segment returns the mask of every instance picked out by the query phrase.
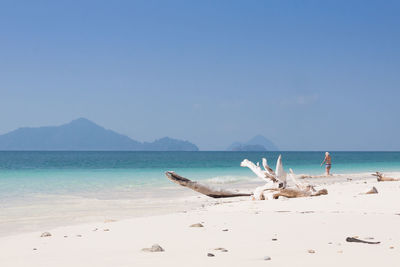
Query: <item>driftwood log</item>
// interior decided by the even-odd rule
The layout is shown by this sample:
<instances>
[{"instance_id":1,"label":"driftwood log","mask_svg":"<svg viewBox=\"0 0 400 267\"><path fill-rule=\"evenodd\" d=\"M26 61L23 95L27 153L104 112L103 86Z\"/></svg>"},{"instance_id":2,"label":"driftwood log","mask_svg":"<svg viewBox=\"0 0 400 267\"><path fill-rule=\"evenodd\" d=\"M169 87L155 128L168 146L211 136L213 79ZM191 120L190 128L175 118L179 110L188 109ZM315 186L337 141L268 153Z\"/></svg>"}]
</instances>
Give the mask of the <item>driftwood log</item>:
<instances>
[{"instance_id":1,"label":"driftwood log","mask_svg":"<svg viewBox=\"0 0 400 267\"><path fill-rule=\"evenodd\" d=\"M377 181L379 182L388 181L400 181L400 178L397 178L387 177L382 174L383 173L377 172L374 174L372 174L372 175L377 177Z\"/></svg>"},{"instance_id":2,"label":"driftwood log","mask_svg":"<svg viewBox=\"0 0 400 267\"><path fill-rule=\"evenodd\" d=\"M226 198L231 197L250 196L253 194L251 193L246 193L234 192L226 190L220 189L215 189L210 186L199 183L186 178L179 175L172 171L168 171L164 174L166 174L167 178L173 182L185 187L187 187L195 191L213 198Z\"/></svg>"},{"instance_id":3,"label":"driftwood log","mask_svg":"<svg viewBox=\"0 0 400 267\"><path fill-rule=\"evenodd\" d=\"M175 183L185 187L187 187L195 191L213 198L222 198L246 196L252 196L253 199L258 200L264 200L267 198L271 197L275 199L279 198L280 196L290 198L307 197L325 195L329 192L325 189L315 191L314 186L298 182L291 168L288 175L284 170L282 164L281 156L279 156L277 162L275 171L269 167L265 158L262 159L263 171L258 163L256 164L246 159L241 162L240 166L250 168L257 176L267 182L265 185L257 187L254 191L254 193L248 193L238 192L221 189L216 189L208 185L202 184L200 183L181 176L172 171L168 171L165 173L168 179ZM287 188L287 176L289 176L296 188ZM263 192L269 192L269 195L265 196Z\"/></svg>"}]
</instances>

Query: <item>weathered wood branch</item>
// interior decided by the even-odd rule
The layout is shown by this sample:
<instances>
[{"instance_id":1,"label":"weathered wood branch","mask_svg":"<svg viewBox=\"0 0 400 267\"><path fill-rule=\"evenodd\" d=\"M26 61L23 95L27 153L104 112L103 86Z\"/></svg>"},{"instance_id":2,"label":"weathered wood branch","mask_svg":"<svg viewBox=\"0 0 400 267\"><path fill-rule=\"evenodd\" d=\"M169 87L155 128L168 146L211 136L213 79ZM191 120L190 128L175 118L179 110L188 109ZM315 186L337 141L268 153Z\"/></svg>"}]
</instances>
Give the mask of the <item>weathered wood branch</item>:
<instances>
[{"instance_id":1,"label":"weathered wood branch","mask_svg":"<svg viewBox=\"0 0 400 267\"><path fill-rule=\"evenodd\" d=\"M264 170L271 175L271 176L276 177L276 175L272 168L271 169L267 163L267 159L266 158L262 158L262 162Z\"/></svg>"},{"instance_id":2,"label":"weathered wood branch","mask_svg":"<svg viewBox=\"0 0 400 267\"><path fill-rule=\"evenodd\" d=\"M187 187L195 191L213 198L221 198L245 196L253 196L253 199L262 200L273 197L275 199L281 196L289 198L307 197L325 195L329 192L325 189L316 191L312 185L301 183L296 180L295 175L291 169L289 175L297 188L286 188L287 184L286 179L288 174L284 171L282 163L281 154L278 158L275 172L269 167L265 158L263 158L262 163L264 170L261 169L258 163L256 164L246 159L241 162L240 166L250 168L257 176L267 182L265 185L257 187L253 193L232 192L228 190L211 188L213 187L190 180L179 175L172 171L166 172L167 178L173 182L185 187ZM271 192L266 195L263 194L267 191Z\"/></svg>"},{"instance_id":3,"label":"weathered wood branch","mask_svg":"<svg viewBox=\"0 0 400 267\"><path fill-rule=\"evenodd\" d=\"M234 192L226 190L220 189L215 189L210 186L206 185L193 181L190 180L179 175L174 172L170 171L168 171L164 174L166 174L167 178L173 182L185 187L187 187L195 191L213 198L226 198L231 197L250 196L253 194L251 193L246 193Z\"/></svg>"},{"instance_id":4,"label":"weathered wood branch","mask_svg":"<svg viewBox=\"0 0 400 267\"><path fill-rule=\"evenodd\" d=\"M400 181L400 178L385 177L382 173L378 172L374 173L376 174L372 174L372 175L377 177L377 181L379 182L388 181Z\"/></svg>"},{"instance_id":5,"label":"weathered wood branch","mask_svg":"<svg viewBox=\"0 0 400 267\"><path fill-rule=\"evenodd\" d=\"M299 190L306 190L308 185L304 184L305 183L299 182L296 178L296 176L291 168L288 170L290 171L288 175L291 179L292 181ZM314 187L313 190L315 191Z\"/></svg>"},{"instance_id":6,"label":"weathered wood branch","mask_svg":"<svg viewBox=\"0 0 400 267\"><path fill-rule=\"evenodd\" d=\"M240 166L243 167L247 167L256 174L256 176L262 179L267 182L270 182L271 180L274 182L278 182L278 181L273 173L269 173L269 171L264 171L257 165L247 159L245 159L241 162Z\"/></svg>"},{"instance_id":7,"label":"weathered wood branch","mask_svg":"<svg viewBox=\"0 0 400 267\"><path fill-rule=\"evenodd\" d=\"M263 163L264 172L261 168L257 162L257 165L247 159L245 159L241 162L240 166L243 167L247 167L251 170L260 178L268 182L270 180L275 183L280 183L279 187L286 187L286 181L287 173L283 170L282 159L281 161L281 156L280 154L277 160L276 168L275 172L271 169L267 163L267 159L265 158L262 159L262 165Z\"/></svg>"},{"instance_id":8,"label":"weathered wood branch","mask_svg":"<svg viewBox=\"0 0 400 267\"><path fill-rule=\"evenodd\" d=\"M283 170L282 158L280 154L279 157L278 157L275 170L276 176L277 179L285 184L284 188L285 186L286 188L286 183L287 173Z\"/></svg>"},{"instance_id":9,"label":"weathered wood branch","mask_svg":"<svg viewBox=\"0 0 400 267\"><path fill-rule=\"evenodd\" d=\"M312 190L312 186L308 186L307 189L304 190L289 188L267 189L271 191L275 191L277 192L273 194L273 199L277 199L281 196L289 198L309 197L315 196L326 195L329 193L326 189L322 189L315 192Z\"/></svg>"}]
</instances>

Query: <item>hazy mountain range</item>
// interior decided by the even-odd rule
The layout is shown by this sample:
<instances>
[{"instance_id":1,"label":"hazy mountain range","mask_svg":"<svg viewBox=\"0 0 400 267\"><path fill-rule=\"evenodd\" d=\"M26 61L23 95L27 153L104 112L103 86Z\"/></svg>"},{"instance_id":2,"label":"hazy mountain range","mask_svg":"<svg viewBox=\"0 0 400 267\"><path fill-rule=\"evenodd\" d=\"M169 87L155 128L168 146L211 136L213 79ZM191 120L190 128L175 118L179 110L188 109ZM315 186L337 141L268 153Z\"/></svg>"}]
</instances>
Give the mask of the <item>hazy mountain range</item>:
<instances>
[{"instance_id":1,"label":"hazy mountain range","mask_svg":"<svg viewBox=\"0 0 400 267\"><path fill-rule=\"evenodd\" d=\"M140 142L118 133L104 128L85 118L80 118L59 126L33 127L23 127L0 136L0 150L24 150L31 151L35 150L54 151L60 150L83 151L108 151L112 150L119 151L196 151L200 150L196 145L190 142L166 137L150 142ZM257 135L248 141L243 143L237 141L227 148L228 151L276 151L279 149L269 140L261 135Z\"/></svg>"},{"instance_id":2,"label":"hazy mountain range","mask_svg":"<svg viewBox=\"0 0 400 267\"><path fill-rule=\"evenodd\" d=\"M230 151L279 151L278 147L275 144L265 137L261 135L257 135L249 140L249 141L243 143L239 142L235 142L228 147L227 150Z\"/></svg>"},{"instance_id":3,"label":"hazy mountain range","mask_svg":"<svg viewBox=\"0 0 400 267\"><path fill-rule=\"evenodd\" d=\"M60 126L53 126L32 128L28 127L20 128L0 136L0 150L93 150L114 150L137 151L199 151L198 147L190 142L165 137L151 142L139 142L126 136L104 128L84 118L80 118Z\"/></svg>"}]
</instances>

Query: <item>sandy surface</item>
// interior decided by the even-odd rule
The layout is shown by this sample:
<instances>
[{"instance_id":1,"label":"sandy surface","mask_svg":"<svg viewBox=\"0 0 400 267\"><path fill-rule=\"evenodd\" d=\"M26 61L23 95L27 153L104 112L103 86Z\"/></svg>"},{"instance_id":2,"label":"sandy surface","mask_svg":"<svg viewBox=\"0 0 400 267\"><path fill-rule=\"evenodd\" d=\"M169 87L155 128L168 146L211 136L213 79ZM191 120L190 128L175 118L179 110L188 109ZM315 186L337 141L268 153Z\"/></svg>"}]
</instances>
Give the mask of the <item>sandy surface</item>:
<instances>
[{"instance_id":1,"label":"sandy surface","mask_svg":"<svg viewBox=\"0 0 400 267\"><path fill-rule=\"evenodd\" d=\"M202 197L198 200L204 202L204 208L165 215L69 226L0 238L0 266L148 266L378 266L400 266L400 182L377 182L371 177L350 177L322 178L314 181L320 188L328 188L329 194L325 196L306 198L269 200L265 201L250 201L248 197L222 200L212 200ZM370 241L381 241L377 245L346 242L346 237L355 237ZM158 244L166 250L162 252L143 252L141 248L150 247L154 244ZM364 195L359 193L368 192L374 185L380 193L372 195ZM205 227L197 228L188 226L201 222ZM51 232L51 237L39 237L45 231ZM227 252L216 251L215 248L225 248ZM206 253L213 253L215 257L208 257ZM311 249L316 253L308 253ZM263 260L268 256L271 260Z\"/></svg>"}]
</instances>

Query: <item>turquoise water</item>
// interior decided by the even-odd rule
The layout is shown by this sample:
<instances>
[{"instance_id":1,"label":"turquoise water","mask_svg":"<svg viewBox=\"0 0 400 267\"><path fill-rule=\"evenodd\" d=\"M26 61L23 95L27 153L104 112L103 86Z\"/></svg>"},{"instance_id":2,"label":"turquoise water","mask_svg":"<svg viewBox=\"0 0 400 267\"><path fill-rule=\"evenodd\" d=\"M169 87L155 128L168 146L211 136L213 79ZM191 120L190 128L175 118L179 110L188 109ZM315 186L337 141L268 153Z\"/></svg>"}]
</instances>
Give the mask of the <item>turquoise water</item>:
<instances>
[{"instance_id":1,"label":"turquoise water","mask_svg":"<svg viewBox=\"0 0 400 267\"><path fill-rule=\"evenodd\" d=\"M27 231L41 231L62 225L95 221L101 221L108 218L117 219L152 215L185 210L198 206L198 194L174 184L165 177L164 171L173 170L186 177L212 184L218 187L243 188L242 185L251 190L263 182L248 169L240 167L240 162L246 158L254 162L261 161L261 157L267 157L270 166L274 167L278 155L282 153L284 168L291 168L298 174L322 174L325 168L319 166L325 153L320 152L153 152L0 152L0 236ZM400 171L400 152L332 152L332 173L381 172Z\"/></svg>"},{"instance_id":2,"label":"turquoise water","mask_svg":"<svg viewBox=\"0 0 400 267\"><path fill-rule=\"evenodd\" d=\"M267 157L270 166L274 167L278 155L282 153L284 168L291 168L297 173L320 174L325 170L319 165L323 158L324 152L160 152L0 152L0 202L27 198L36 194L53 194L80 195L88 197L109 198L129 196L132 190L138 190L144 192L154 186L160 187L173 185L164 177L164 171L173 170L185 176L198 180L206 180L224 182L232 182L255 178L249 169L240 167L240 162L245 158L255 162L260 161L262 157ZM400 171L400 152L332 152L333 165L332 173L344 173L382 171Z\"/></svg>"}]
</instances>

